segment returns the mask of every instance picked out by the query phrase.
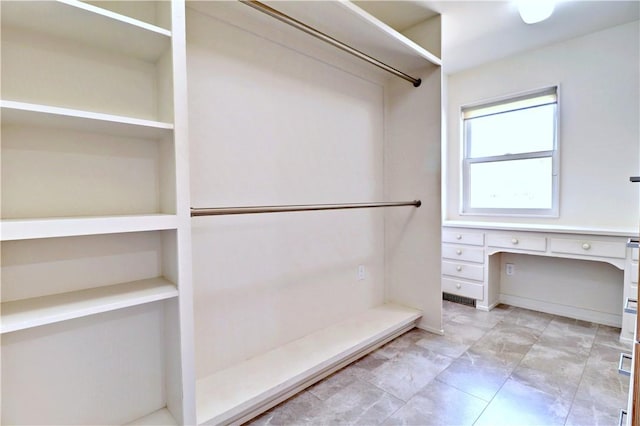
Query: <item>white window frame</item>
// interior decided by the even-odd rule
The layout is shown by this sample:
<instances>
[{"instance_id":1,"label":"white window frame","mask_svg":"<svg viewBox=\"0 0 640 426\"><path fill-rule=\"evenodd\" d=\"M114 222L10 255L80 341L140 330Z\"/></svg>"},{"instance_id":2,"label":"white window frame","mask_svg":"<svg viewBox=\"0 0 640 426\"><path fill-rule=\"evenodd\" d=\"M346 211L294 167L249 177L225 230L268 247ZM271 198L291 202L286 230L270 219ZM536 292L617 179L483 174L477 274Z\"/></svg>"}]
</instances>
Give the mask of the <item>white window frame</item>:
<instances>
[{"instance_id":1,"label":"white window frame","mask_svg":"<svg viewBox=\"0 0 640 426\"><path fill-rule=\"evenodd\" d=\"M559 217L559 164L558 141L559 105L559 85L549 87L499 98L477 104L463 106L460 112L462 141L462 174L461 215L523 216L540 217ZM555 104L553 144L553 150L484 157L469 158L471 140L467 137L469 123L465 121L476 112L475 117L486 115L504 113L530 107L526 102L546 95L555 96ZM476 163L485 163L503 161L531 159L536 158L552 158L552 206L548 209L506 208L470 208L470 165ZM506 106L518 102L521 106L515 108Z\"/></svg>"}]
</instances>

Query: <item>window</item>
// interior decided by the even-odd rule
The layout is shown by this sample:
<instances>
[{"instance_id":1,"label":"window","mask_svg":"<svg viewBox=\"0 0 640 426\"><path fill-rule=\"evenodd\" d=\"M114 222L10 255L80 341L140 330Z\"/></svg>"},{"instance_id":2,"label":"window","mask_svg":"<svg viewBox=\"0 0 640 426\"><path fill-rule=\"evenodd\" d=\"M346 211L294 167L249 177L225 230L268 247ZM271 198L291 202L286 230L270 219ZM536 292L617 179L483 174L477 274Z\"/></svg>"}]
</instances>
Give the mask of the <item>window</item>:
<instances>
[{"instance_id":1,"label":"window","mask_svg":"<svg viewBox=\"0 0 640 426\"><path fill-rule=\"evenodd\" d=\"M475 214L531 215L558 216L558 208L557 107L557 87L547 89L499 101L462 108L464 143L463 176L463 213Z\"/></svg>"}]
</instances>

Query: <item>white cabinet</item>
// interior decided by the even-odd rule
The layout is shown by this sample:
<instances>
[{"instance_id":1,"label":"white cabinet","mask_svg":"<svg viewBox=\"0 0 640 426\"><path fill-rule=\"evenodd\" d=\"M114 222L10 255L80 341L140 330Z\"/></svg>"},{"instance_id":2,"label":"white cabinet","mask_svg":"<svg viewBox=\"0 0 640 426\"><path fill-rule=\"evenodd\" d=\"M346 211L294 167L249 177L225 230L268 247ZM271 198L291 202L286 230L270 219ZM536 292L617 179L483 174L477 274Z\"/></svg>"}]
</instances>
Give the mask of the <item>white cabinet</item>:
<instances>
[{"instance_id":1,"label":"white cabinet","mask_svg":"<svg viewBox=\"0 0 640 426\"><path fill-rule=\"evenodd\" d=\"M625 264L624 283L624 292L625 304L628 299L637 300L638 296L638 248L627 248L628 254ZM623 335L626 339L631 340L634 338L636 316L638 314L626 312L623 315Z\"/></svg>"},{"instance_id":2,"label":"white cabinet","mask_svg":"<svg viewBox=\"0 0 640 426\"><path fill-rule=\"evenodd\" d=\"M442 291L448 293L473 299L484 300L485 252L484 248L485 242L485 233L459 229L443 229L442 236Z\"/></svg>"},{"instance_id":3,"label":"white cabinet","mask_svg":"<svg viewBox=\"0 0 640 426\"><path fill-rule=\"evenodd\" d=\"M183 336L184 326L189 327L188 313L183 308L190 305L188 265L189 221L186 163L182 157L187 145L182 114L184 90L178 91L185 76L174 56L184 49L184 13L179 2L97 2L93 4L71 1L1 2L2 56L2 85L0 105L2 109L2 220L0 224L2 267L2 424L123 424L151 417L177 424L193 422L193 404L182 396L190 394L189 343Z\"/></svg>"},{"instance_id":4,"label":"white cabinet","mask_svg":"<svg viewBox=\"0 0 640 426\"><path fill-rule=\"evenodd\" d=\"M621 339L631 341L634 333L635 315L623 312L621 299L618 303L612 292L619 283L625 299L630 297L636 300L638 292L638 256L637 249L626 248L627 234L619 231L566 229L550 226L532 225L528 227L523 225L477 223L456 227L454 222L442 228L442 291L476 300L477 308L488 310L502 302L605 324L622 326ZM501 291L501 280L506 279L502 275L508 275L499 257L501 253L539 256L607 263L618 269L606 276L625 276L623 281L609 284L615 287L602 288L596 291L607 291L599 295L581 291L587 296L574 305L572 300L555 301L553 295L546 295L547 300L542 300L538 297L543 290L534 292L530 287L537 284L527 280L527 295L518 295ZM589 299L601 298L607 300L607 312L601 306L588 308Z\"/></svg>"}]
</instances>

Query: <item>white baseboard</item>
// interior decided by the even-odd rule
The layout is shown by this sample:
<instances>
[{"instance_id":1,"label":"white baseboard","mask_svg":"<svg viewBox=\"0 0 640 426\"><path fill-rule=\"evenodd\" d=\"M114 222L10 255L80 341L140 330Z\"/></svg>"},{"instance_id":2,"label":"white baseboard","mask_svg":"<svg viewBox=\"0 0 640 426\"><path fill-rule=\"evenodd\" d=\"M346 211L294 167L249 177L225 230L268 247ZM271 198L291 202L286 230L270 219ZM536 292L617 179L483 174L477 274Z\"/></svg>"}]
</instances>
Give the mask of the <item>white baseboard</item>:
<instances>
[{"instance_id":1,"label":"white baseboard","mask_svg":"<svg viewBox=\"0 0 640 426\"><path fill-rule=\"evenodd\" d=\"M486 306L476 304L476 309L487 312L491 311L494 308L501 303L503 303L499 300L490 305Z\"/></svg>"},{"instance_id":2,"label":"white baseboard","mask_svg":"<svg viewBox=\"0 0 640 426\"><path fill-rule=\"evenodd\" d=\"M442 329L437 329L423 325L420 322L417 326L417 328L434 334L443 336L444 334L444 330Z\"/></svg>"},{"instance_id":3,"label":"white baseboard","mask_svg":"<svg viewBox=\"0 0 640 426\"><path fill-rule=\"evenodd\" d=\"M621 327L623 317L619 314L614 314L596 311L582 308L543 301L504 294L500 294L499 298L500 302L514 306L562 316L595 323L616 327Z\"/></svg>"}]
</instances>

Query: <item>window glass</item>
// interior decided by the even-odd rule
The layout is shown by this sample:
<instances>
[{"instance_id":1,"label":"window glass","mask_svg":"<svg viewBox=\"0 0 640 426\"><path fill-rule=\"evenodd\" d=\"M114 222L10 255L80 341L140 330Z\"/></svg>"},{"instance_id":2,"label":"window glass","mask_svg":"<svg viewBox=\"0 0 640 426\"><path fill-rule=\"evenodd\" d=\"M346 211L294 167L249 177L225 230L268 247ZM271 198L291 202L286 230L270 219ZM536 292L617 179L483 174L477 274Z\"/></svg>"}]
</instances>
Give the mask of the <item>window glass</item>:
<instances>
[{"instance_id":1,"label":"window glass","mask_svg":"<svg viewBox=\"0 0 640 426\"><path fill-rule=\"evenodd\" d=\"M471 208L488 209L508 209L512 208L527 209L552 209L552 161L550 157L519 160L476 163L470 164L470 192L469 203Z\"/></svg>"},{"instance_id":2,"label":"window glass","mask_svg":"<svg viewBox=\"0 0 640 426\"><path fill-rule=\"evenodd\" d=\"M554 149L554 122L556 104L536 107L479 117L466 120L468 142L470 142L468 150L470 158L486 157L530 152L547 151Z\"/></svg>"},{"instance_id":3,"label":"window glass","mask_svg":"<svg viewBox=\"0 0 640 426\"><path fill-rule=\"evenodd\" d=\"M462 213L471 214L530 215L558 216L558 166L556 133L558 108L557 87L546 89L497 101L462 108L464 146L463 167L463 197Z\"/></svg>"}]
</instances>

